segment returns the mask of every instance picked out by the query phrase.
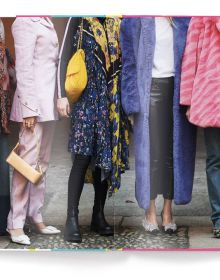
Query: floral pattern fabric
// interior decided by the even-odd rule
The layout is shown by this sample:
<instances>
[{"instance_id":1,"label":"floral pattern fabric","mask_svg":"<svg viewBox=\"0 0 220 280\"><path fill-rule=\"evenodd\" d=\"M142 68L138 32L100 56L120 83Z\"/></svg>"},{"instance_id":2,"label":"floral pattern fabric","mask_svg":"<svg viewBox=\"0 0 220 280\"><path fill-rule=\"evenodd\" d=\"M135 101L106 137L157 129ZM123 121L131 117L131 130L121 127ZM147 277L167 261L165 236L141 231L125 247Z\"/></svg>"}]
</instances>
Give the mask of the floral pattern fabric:
<instances>
[{"instance_id":1,"label":"floral pattern fabric","mask_svg":"<svg viewBox=\"0 0 220 280\"><path fill-rule=\"evenodd\" d=\"M125 172L125 170L129 169L129 164L128 160L129 156L129 127L128 119L124 112L122 108L121 99L121 59L120 36L120 19L107 18L105 22L105 29L108 30L107 35L108 39L110 62L111 62L110 81L108 81L108 90L110 94L110 114L111 132L112 136L111 140L112 154L112 166L110 182L110 192L116 191L120 188L121 180L121 174Z\"/></svg>"},{"instance_id":2,"label":"floral pattern fabric","mask_svg":"<svg viewBox=\"0 0 220 280\"><path fill-rule=\"evenodd\" d=\"M8 134L10 133L9 126L9 120L12 102L12 92L13 92L11 79L12 80L9 75L9 80L7 84L7 77L10 71L10 67L14 69L11 61L12 61L8 50L6 49L1 37L0 38L0 133ZM5 63L5 60L7 60L7 63Z\"/></svg>"},{"instance_id":3,"label":"floral pattern fabric","mask_svg":"<svg viewBox=\"0 0 220 280\"><path fill-rule=\"evenodd\" d=\"M121 57L119 41L120 20L111 18L105 20L103 26L97 18L85 18L83 21L83 26L82 47L85 51L86 55L86 63L88 78L88 83L86 88L78 101L73 107L71 115L71 131L69 141L69 150L74 154L79 154L92 156L95 161L95 166L101 168L109 182L110 193L120 188L121 173L128 169L128 120L122 109L120 93L120 79ZM79 28L73 39L74 46L77 46L80 30Z\"/></svg>"}]
</instances>

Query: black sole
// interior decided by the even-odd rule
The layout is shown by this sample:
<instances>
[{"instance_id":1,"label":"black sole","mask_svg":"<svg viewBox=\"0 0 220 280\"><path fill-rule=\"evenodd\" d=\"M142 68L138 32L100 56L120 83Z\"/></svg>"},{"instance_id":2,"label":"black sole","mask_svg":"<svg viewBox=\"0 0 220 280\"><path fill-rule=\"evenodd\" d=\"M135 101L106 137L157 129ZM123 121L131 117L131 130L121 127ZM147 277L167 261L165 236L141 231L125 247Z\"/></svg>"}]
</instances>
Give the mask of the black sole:
<instances>
[{"instance_id":1,"label":"black sole","mask_svg":"<svg viewBox=\"0 0 220 280\"><path fill-rule=\"evenodd\" d=\"M101 236L114 236L114 232L110 231L112 232L105 232L101 231L95 227L93 226L91 226L90 229L91 232L94 232L100 235Z\"/></svg>"},{"instance_id":2,"label":"black sole","mask_svg":"<svg viewBox=\"0 0 220 280\"><path fill-rule=\"evenodd\" d=\"M164 228L162 228L162 232L169 235L176 234L177 232L177 230L173 231L174 230L167 230L166 232Z\"/></svg>"},{"instance_id":3,"label":"black sole","mask_svg":"<svg viewBox=\"0 0 220 280\"><path fill-rule=\"evenodd\" d=\"M64 237L64 240L71 243L82 243L82 239L80 240L75 240L71 238L68 238Z\"/></svg>"},{"instance_id":4,"label":"black sole","mask_svg":"<svg viewBox=\"0 0 220 280\"><path fill-rule=\"evenodd\" d=\"M22 244L18 242L11 241L11 243L16 244L22 246L31 246L33 244L25 245L27 244Z\"/></svg>"},{"instance_id":5,"label":"black sole","mask_svg":"<svg viewBox=\"0 0 220 280\"><path fill-rule=\"evenodd\" d=\"M81 243L82 241L82 239L80 235L77 239L76 236L74 239L73 235L69 234L71 235L67 234L64 234L64 240L68 242L75 243Z\"/></svg>"}]
</instances>

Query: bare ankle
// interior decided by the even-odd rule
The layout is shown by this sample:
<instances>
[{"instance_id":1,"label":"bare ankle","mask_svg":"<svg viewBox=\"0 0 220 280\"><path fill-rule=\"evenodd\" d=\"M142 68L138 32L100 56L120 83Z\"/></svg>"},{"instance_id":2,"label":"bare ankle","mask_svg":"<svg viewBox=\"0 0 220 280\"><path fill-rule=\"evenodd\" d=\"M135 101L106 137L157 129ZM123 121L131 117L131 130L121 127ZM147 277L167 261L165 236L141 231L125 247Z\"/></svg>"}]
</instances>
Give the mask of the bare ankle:
<instances>
[{"instance_id":1,"label":"bare ankle","mask_svg":"<svg viewBox=\"0 0 220 280\"><path fill-rule=\"evenodd\" d=\"M46 228L45 224L42 222L40 223L34 223L35 227L40 230Z\"/></svg>"},{"instance_id":2,"label":"bare ankle","mask_svg":"<svg viewBox=\"0 0 220 280\"><path fill-rule=\"evenodd\" d=\"M156 213L152 211L150 211L148 212L147 210L146 214L146 218L148 221L149 222L153 224L157 224L157 220Z\"/></svg>"},{"instance_id":3,"label":"bare ankle","mask_svg":"<svg viewBox=\"0 0 220 280\"><path fill-rule=\"evenodd\" d=\"M165 211L167 212L162 212L162 221L163 225L164 225L168 224L172 222L172 211Z\"/></svg>"},{"instance_id":4,"label":"bare ankle","mask_svg":"<svg viewBox=\"0 0 220 280\"><path fill-rule=\"evenodd\" d=\"M24 235L24 232L22 228L18 228L20 229L10 229L9 232L12 236L17 236Z\"/></svg>"}]
</instances>

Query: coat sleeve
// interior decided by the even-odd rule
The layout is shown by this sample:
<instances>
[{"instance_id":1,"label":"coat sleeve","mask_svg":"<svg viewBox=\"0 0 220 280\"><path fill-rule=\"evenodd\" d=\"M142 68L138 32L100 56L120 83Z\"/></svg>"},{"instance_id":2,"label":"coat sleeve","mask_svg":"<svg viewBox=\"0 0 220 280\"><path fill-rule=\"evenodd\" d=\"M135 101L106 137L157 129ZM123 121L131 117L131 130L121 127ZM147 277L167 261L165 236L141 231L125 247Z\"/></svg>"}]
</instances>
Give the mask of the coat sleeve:
<instances>
[{"instance_id":1,"label":"coat sleeve","mask_svg":"<svg viewBox=\"0 0 220 280\"><path fill-rule=\"evenodd\" d=\"M17 18L12 26L12 32L14 40L16 60L16 65L17 85L18 97L20 101L21 105L22 115L23 118L31 117L39 115L39 103L38 98L35 93L34 77L33 62L36 44L37 39L37 35L34 28L35 23L31 21L27 18Z\"/></svg>"},{"instance_id":2,"label":"coat sleeve","mask_svg":"<svg viewBox=\"0 0 220 280\"><path fill-rule=\"evenodd\" d=\"M123 19L121 24L120 35L122 54L122 72L121 93L122 105L124 110L126 114L130 115L136 113L140 112L140 104L138 88L137 77L137 63L135 55L134 40L138 39L134 37L138 34L137 25L137 19L133 18Z\"/></svg>"},{"instance_id":3,"label":"coat sleeve","mask_svg":"<svg viewBox=\"0 0 220 280\"><path fill-rule=\"evenodd\" d=\"M217 17L216 22L216 26L219 32L220 32L220 17Z\"/></svg>"},{"instance_id":4,"label":"coat sleeve","mask_svg":"<svg viewBox=\"0 0 220 280\"><path fill-rule=\"evenodd\" d=\"M62 44L59 56L58 73L57 77L58 81L58 98L62 98L66 97L65 86L66 72L69 60L70 60L75 50L73 42L73 37L77 30L80 24L81 20L80 18L75 18L71 17L67 23L67 24Z\"/></svg>"},{"instance_id":5,"label":"coat sleeve","mask_svg":"<svg viewBox=\"0 0 220 280\"><path fill-rule=\"evenodd\" d=\"M196 27L197 23L193 21L198 19L192 18L190 22L189 27L187 34L186 45L183 57L182 63L181 74L180 95L180 104L183 105L190 106L191 104L194 81L196 75L198 60L198 48L197 50L198 45L200 30Z\"/></svg>"}]
</instances>

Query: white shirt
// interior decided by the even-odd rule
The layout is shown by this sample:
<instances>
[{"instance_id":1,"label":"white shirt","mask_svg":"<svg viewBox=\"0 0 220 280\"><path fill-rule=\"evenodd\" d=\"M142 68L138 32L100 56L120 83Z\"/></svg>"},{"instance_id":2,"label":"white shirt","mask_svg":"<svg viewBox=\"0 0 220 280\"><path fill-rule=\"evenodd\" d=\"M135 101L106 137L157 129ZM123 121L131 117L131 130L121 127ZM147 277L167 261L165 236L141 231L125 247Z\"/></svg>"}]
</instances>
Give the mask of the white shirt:
<instances>
[{"instance_id":1,"label":"white shirt","mask_svg":"<svg viewBox=\"0 0 220 280\"><path fill-rule=\"evenodd\" d=\"M174 60L173 39L173 28L170 23L166 17L155 17L156 40L154 58L153 62L152 77L156 78L171 77L175 75Z\"/></svg>"}]
</instances>

